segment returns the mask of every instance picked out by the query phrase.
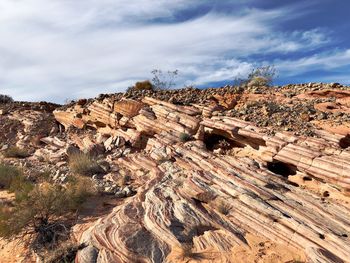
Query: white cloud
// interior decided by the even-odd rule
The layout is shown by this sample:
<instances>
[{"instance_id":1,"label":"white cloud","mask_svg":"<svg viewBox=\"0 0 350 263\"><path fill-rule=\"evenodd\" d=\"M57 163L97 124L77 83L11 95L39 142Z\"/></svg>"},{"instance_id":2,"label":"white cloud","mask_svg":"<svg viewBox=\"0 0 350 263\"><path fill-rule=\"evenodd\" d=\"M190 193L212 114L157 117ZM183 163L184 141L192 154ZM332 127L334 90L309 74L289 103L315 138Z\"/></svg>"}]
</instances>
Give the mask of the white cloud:
<instances>
[{"instance_id":1,"label":"white cloud","mask_svg":"<svg viewBox=\"0 0 350 263\"><path fill-rule=\"evenodd\" d=\"M350 66L350 49L345 50L338 50L334 52L326 52L299 59L294 60L276 61L275 63L279 65L279 69L287 76L294 76L306 71L319 70L330 70L346 66Z\"/></svg>"},{"instance_id":2,"label":"white cloud","mask_svg":"<svg viewBox=\"0 0 350 263\"><path fill-rule=\"evenodd\" d=\"M328 41L320 29L303 32L281 33L274 28L275 24L293 15L294 9L259 10L255 9L247 9L239 14L226 14L211 12L203 16L183 22L174 22L176 12L190 8L194 8L203 2L192 0L169 1L165 0L54 0L0 0L0 93L7 93L21 100L48 100L61 102L66 98L93 96L103 92L115 92L124 90L135 81L150 77L150 71L155 68L166 69L179 69L182 77L181 81L188 81L200 84L233 78L236 73L246 74L253 66L244 60L252 54L285 53L311 49ZM171 23L155 23L153 19L165 19Z\"/></svg>"}]
</instances>

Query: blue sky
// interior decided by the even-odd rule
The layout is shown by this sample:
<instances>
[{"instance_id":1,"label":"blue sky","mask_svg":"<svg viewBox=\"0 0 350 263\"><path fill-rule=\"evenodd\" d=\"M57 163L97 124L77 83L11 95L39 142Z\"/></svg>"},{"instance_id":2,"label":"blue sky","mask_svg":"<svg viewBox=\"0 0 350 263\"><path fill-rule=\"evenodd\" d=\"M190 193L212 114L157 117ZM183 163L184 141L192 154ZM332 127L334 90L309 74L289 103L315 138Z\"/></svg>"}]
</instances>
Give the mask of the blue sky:
<instances>
[{"instance_id":1,"label":"blue sky","mask_svg":"<svg viewBox=\"0 0 350 263\"><path fill-rule=\"evenodd\" d=\"M275 84L310 82L338 82L350 85L350 20L348 16L350 1L340 0L282 0L215 0L65 0L0 0L0 93L12 95L15 99L32 101L45 100L62 102L66 99L93 97L101 93L124 91L136 81L151 78L151 69L179 70L178 86L193 85L204 87L232 82L236 75L246 76L255 66L273 64L279 72Z\"/></svg>"}]
</instances>

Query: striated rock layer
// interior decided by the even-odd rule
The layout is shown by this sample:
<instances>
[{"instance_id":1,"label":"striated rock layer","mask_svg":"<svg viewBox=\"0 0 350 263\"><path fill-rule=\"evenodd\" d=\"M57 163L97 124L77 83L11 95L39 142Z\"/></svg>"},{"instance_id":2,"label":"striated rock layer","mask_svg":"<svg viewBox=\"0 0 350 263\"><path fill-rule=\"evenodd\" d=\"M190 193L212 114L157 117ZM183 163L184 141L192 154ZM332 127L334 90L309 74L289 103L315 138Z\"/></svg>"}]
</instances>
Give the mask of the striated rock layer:
<instances>
[{"instance_id":1,"label":"striated rock layer","mask_svg":"<svg viewBox=\"0 0 350 263\"><path fill-rule=\"evenodd\" d=\"M195 104L183 106L147 97L140 101L125 99L120 101L108 96L101 100L90 103L78 103L68 108L54 111L55 117L66 129L92 127L102 136L118 138L117 148L121 137L132 149L129 154L110 156L111 163L120 170L127 171L138 183L137 193L115 208L107 215L87 224L75 225L74 234L78 241L86 243L87 247L78 253L76 262L99 262L181 262L185 261L222 262L240 262L238 256L242 250L252 250L251 236L277 244L290 252L285 258L271 258L271 254L260 255L262 262L292 262L296 260L311 262L350 262L350 209L349 205L350 183L350 164L349 135L343 132L337 133L319 129L312 129L312 136L296 135L285 130L271 133L269 127L258 127L252 122L233 117L218 104ZM312 97L324 96L324 92L308 93L301 99L308 100ZM348 91L332 91L346 104L344 98L348 96ZM239 105L239 101L233 103L226 100L225 105ZM115 139L106 142L110 150ZM322 111L323 105L317 105ZM299 259L292 256L299 255Z\"/></svg>"}]
</instances>

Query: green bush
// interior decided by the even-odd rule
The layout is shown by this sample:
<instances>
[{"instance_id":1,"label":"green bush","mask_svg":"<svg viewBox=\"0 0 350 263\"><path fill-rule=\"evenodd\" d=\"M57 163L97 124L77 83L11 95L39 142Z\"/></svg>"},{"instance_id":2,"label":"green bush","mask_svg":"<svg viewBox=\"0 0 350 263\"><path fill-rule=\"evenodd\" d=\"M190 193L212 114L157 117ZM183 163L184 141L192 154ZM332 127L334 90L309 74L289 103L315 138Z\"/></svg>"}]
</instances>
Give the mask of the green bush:
<instances>
[{"instance_id":1,"label":"green bush","mask_svg":"<svg viewBox=\"0 0 350 263\"><path fill-rule=\"evenodd\" d=\"M11 186L14 181L21 175L21 172L16 168L12 166L1 164L0 165L0 189L2 188L8 190Z\"/></svg>"},{"instance_id":2,"label":"green bush","mask_svg":"<svg viewBox=\"0 0 350 263\"><path fill-rule=\"evenodd\" d=\"M5 153L3 153L6 158L25 158L31 155L25 150L20 148L19 148L15 146L12 146L10 147L3 152Z\"/></svg>"},{"instance_id":3,"label":"green bush","mask_svg":"<svg viewBox=\"0 0 350 263\"><path fill-rule=\"evenodd\" d=\"M91 186L91 181L86 178L77 177L72 180L65 186L44 183L33 186L31 190L25 189L18 189L22 194L20 197L16 196L12 207L0 207L0 237L5 238L10 238L19 234L24 235L31 235L32 239L31 248L35 251L39 251L42 249L52 249L62 240L69 238L69 232L67 228L66 219L82 206L87 197L94 193Z\"/></svg>"},{"instance_id":4,"label":"green bush","mask_svg":"<svg viewBox=\"0 0 350 263\"><path fill-rule=\"evenodd\" d=\"M0 188L7 190L11 192L14 192L17 200L20 200L26 197L29 192L33 189L33 185L29 180L24 177L22 171L21 171L15 167L2 164L0 164Z\"/></svg>"},{"instance_id":5,"label":"green bush","mask_svg":"<svg viewBox=\"0 0 350 263\"><path fill-rule=\"evenodd\" d=\"M94 158L87 154L81 153L74 153L69 156L69 166L72 171L73 172L77 174L87 176L91 176L95 174L100 173L102 172L101 168L98 164L96 160Z\"/></svg>"},{"instance_id":6,"label":"green bush","mask_svg":"<svg viewBox=\"0 0 350 263\"><path fill-rule=\"evenodd\" d=\"M186 142L191 140L192 136L190 134L186 133L181 133L179 136L180 141L182 142Z\"/></svg>"}]
</instances>

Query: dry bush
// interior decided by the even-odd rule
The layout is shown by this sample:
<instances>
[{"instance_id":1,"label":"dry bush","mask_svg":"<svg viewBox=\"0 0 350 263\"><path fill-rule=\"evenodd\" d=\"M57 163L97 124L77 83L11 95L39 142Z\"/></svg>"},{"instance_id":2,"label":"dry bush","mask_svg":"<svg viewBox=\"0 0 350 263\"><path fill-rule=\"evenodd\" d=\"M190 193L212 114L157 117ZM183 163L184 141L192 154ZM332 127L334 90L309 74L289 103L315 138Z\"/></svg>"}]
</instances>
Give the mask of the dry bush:
<instances>
[{"instance_id":1,"label":"dry bush","mask_svg":"<svg viewBox=\"0 0 350 263\"><path fill-rule=\"evenodd\" d=\"M153 90L153 86L151 82L148 80L144 80L146 81L136 82L136 83L134 87L135 90Z\"/></svg>"},{"instance_id":2,"label":"dry bush","mask_svg":"<svg viewBox=\"0 0 350 263\"><path fill-rule=\"evenodd\" d=\"M218 200L220 201L217 201L215 205L217 209L220 213L224 215L228 215L232 209L232 206L230 204L223 200Z\"/></svg>"},{"instance_id":3,"label":"dry bush","mask_svg":"<svg viewBox=\"0 0 350 263\"><path fill-rule=\"evenodd\" d=\"M269 86L271 86L276 76L277 72L276 68L272 65L266 65L268 66L263 66L252 69L251 73L249 74L247 78L241 78L237 76L235 79L234 84L240 86L244 86L246 85L254 87Z\"/></svg>"},{"instance_id":4,"label":"dry bush","mask_svg":"<svg viewBox=\"0 0 350 263\"><path fill-rule=\"evenodd\" d=\"M179 72L178 70L170 71L163 71L159 69L155 69L150 72L153 74L152 82L155 89L160 90L166 90L170 89L176 85L175 82L175 80L178 76Z\"/></svg>"},{"instance_id":5,"label":"dry bush","mask_svg":"<svg viewBox=\"0 0 350 263\"><path fill-rule=\"evenodd\" d=\"M91 176L95 174L101 173L101 167L100 167L95 159L89 155L84 153L74 153L70 155L69 156L69 166L72 171L77 174L87 176Z\"/></svg>"},{"instance_id":6,"label":"dry bush","mask_svg":"<svg viewBox=\"0 0 350 263\"><path fill-rule=\"evenodd\" d=\"M68 194L71 198L74 205L72 208L73 209L79 208L81 204L83 204L86 200L89 197L96 194L97 192L95 185L93 183L90 178L83 177L79 176L75 176L71 178L70 178L68 183L66 187L66 190Z\"/></svg>"},{"instance_id":7,"label":"dry bush","mask_svg":"<svg viewBox=\"0 0 350 263\"><path fill-rule=\"evenodd\" d=\"M33 185L29 180L24 177L22 171L15 167L6 165L0 164L0 188L7 190L14 193L17 200L21 200L23 198L33 189Z\"/></svg>"},{"instance_id":8,"label":"dry bush","mask_svg":"<svg viewBox=\"0 0 350 263\"><path fill-rule=\"evenodd\" d=\"M38 253L44 250L54 248L59 242L68 238L69 232L67 225L69 220L81 206L88 196L92 194L85 178L76 178L64 186L45 183L36 185L30 190L23 189L19 190L21 196L16 196L13 206L9 209L4 207L0 209L0 237L6 238L10 238L17 235L25 236L29 235L31 239L31 249Z\"/></svg>"},{"instance_id":9,"label":"dry bush","mask_svg":"<svg viewBox=\"0 0 350 263\"><path fill-rule=\"evenodd\" d=\"M48 182L52 182L52 176L51 178L52 173L48 170L44 170L44 171L38 173L35 179L35 182L40 183Z\"/></svg>"},{"instance_id":10,"label":"dry bush","mask_svg":"<svg viewBox=\"0 0 350 263\"><path fill-rule=\"evenodd\" d=\"M12 103L14 101L13 98L7 95L0 94L0 104Z\"/></svg>"},{"instance_id":11,"label":"dry bush","mask_svg":"<svg viewBox=\"0 0 350 263\"><path fill-rule=\"evenodd\" d=\"M11 146L3 152L4 156L7 158L25 158L31 155L24 149L19 148L15 146Z\"/></svg>"},{"instance_id":12,"label":"dry bush","mask_svg":"<svg viewBox=\"0 0 350 263\"><path fill-rule=\"evenodd\" d=\"M44 260L42 260L46 263L67 263L74 262L78 250L82 249L82 245L77 245L76 243L69 241L68 241L61 244L56 248L47 252L44 256Z\"/></svg>"},{"instance_id":13,"label":"dry bush","mask_svg":"<svg viewBox=\"0 0 350 263\"><path fill-rule=\"evenodd\" d=\"M1 164L0 165L0 189L2 188L8 190L11 186L11 185L21 174L20 170L19 170L15 167L7 165Z\"/></svg>"}]
</instances>

